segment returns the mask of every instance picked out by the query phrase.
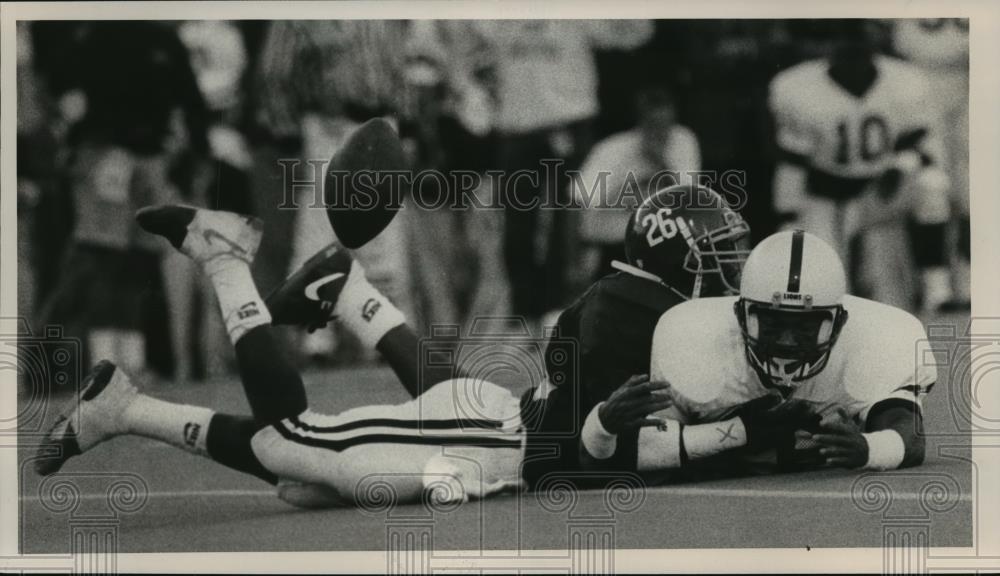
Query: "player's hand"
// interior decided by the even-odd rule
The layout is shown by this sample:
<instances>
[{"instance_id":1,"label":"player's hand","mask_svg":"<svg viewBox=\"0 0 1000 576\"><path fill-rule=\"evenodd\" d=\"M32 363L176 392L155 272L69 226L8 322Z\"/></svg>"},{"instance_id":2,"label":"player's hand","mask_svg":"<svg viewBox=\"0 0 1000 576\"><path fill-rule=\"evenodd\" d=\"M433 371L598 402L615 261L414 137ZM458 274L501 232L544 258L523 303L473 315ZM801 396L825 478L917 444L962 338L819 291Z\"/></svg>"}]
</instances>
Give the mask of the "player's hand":
<instances>
[{"instance_id":1,"label":"player's hand","mask_svg":"<svg viewBox=\"0 0 1000 576\"><path fill-rule=\"evenodd\" d=\"M747 446L753 450L773 448L785 440L791 442L795 430L804 429L816 429L819 419L808 403L795 400L783 401L780 396L769 394L743 403L731 414L741 419L747 434Z\"/></svg>"},{"instance_id":2,"label":"player's hand","mask_svg":"<svg viewBox=\"0 0 1000 576\"><path fill-rule=\"evenodd\" d=\"M650 425L657 425L661 423L659 419L649 417L649 415L674 405L672 400L665 392L670 388L667 382L651 382L648 375L635 375L630 378L605 401L597 411L602 427L611 434L618 434L628 429Z\"/></svg>"},{"instance_id":3,"label":"player's hand","mask_svg":"<svg viewBox=\"0 0 1000 576\"><path fill-rule=\"evenodd\" d=\"M789 427L795 430L802 430L810 432L819 432L822 417L814 410L814 405L807 401L796 399L788 399L766 413L768 417L775 424Z\"/></svg>"},{"instance_id":4,"label":"player's hand","mask_svg":"<svg viewBox=\"0 0 1000 576\"><path fill-rule=\"evenodd\" d=\"M827 410L827 414L821 419L819 415L811 410L807 418L799 422L796 428L790 445L778 446L777 458L779 468L789 471L809 470L825 466L827 458L819 453L821 447L814 439L814 435L822 431L821 426L833 421L846 423L849 419L843 407L835 406Z\"/></svg>"},{"instance_id":5,"label":"player's hand","mask_svg":"<svg viewBox=\"0 0 1000 576\"><path fill-rule=\"evenodd\" d=\"M876 181L876 190L879 198L883 201L888 202L895 198L900 189L903 177L903 173L897 168L893 167L886 170Z\"/></svg>"},{"instance_id":6,"label":"player's hand","mask_svg":"<svg viewBox=\"0 0 1000 576\"><path fill-rule=\"evenodd\" d=\"M820 425L820 432L812 435L812 440L819 444L819 453L825 460L826 465L832 467L855 468L863 466L868 462L869 452L867 440L863 436L860 428L855 422L829 416L823 419Z\"/></svg>"}]
</instances>

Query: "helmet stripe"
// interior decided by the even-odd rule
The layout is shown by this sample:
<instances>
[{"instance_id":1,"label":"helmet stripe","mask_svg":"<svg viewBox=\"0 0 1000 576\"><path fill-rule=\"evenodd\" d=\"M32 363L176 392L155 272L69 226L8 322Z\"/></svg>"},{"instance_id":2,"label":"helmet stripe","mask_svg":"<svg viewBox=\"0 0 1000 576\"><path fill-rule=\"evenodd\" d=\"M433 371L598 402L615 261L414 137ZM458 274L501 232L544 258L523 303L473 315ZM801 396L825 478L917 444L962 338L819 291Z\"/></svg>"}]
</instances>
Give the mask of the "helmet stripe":
<instances>
[{"instance_id":1,"label":"helmet stripe","mask_svg":"<svg viewBox=\"0 0 1000 576\"><path fill-rule=\"evenodd\" d=\"M787 287L787 291L795 293L800 292L800 285L804 236L804 231L800 230L795 230L792 236L791 255L789 273Z\"/></svg>"}]
</instances>

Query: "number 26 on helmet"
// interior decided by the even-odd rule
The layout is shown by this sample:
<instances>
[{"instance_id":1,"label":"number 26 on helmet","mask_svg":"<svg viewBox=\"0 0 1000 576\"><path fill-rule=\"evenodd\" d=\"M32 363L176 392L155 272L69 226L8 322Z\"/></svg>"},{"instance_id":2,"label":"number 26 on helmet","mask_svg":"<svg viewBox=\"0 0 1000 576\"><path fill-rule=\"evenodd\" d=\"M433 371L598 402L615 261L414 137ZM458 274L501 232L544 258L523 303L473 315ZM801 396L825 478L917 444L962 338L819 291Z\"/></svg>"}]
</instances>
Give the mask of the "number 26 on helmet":
<instances>
[{"instance_id":1,"label":"number 26 on helmet","mask_svg":"<svg viewBox=\"0 0 1000 576\"><path fill-rule=\"evenodd\" d=\"M676 185L658 191L646 199L633 213L629 220L625 236L625 247L628 263L665 284L686 299L733 294L739 291L742 266L749 253L749 227L739 214L735 212L717 192L702 186Z\"/></svg>"}]
</instances>

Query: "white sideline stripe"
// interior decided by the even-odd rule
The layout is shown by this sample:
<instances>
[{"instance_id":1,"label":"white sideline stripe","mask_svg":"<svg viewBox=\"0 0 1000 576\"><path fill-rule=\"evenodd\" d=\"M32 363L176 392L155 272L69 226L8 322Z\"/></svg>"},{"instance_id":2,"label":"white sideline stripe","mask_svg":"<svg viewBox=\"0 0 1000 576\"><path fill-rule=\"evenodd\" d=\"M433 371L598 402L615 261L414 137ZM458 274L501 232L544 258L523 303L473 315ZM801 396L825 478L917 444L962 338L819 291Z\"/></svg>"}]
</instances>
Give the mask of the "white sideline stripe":
<instances>
[{"instance_id":1,"label":"white sideline stripe","mask_svg":"<svg viewBox=\"0 0 1000 576\"><path fill-rule=\"evenodd\" d=\"M764 490L746 489L718 489L699 487L687 487L673 488L651 487L653 491L669 495L765 498L797 498L830 500L849 499L853 496L849 493L833 491ZM276 496L275 490L233 490L164 491L148 493L148 498L179 498L202 497L231 498ZM921 493L893 493L892 500L917 501L921 499ZM81 500L88 501L105 499L109 496L105 493L81 494ZM42 497L35 495L19 497L22 502L40 502ZM964 493L958 496L957 501L964 502L972 502L971 494Z\"/></svg>"},{"instance_id":2,"label":"white sideline stripe","mask_svg":"<svg viewBox=\"0 0 1000 576\"><path fill-rule=\"evenodd\" d=\"M237 490L206 490L184 491L163 491L157 492L155 491L147 493L149 498L179 498L202 497L234 498L247 497L276 496L276 490ZM100 500L109 498L107 494L103 493L97 493L81 494L80 499L84 501ZM21 502L39 502L43 499L39 495L20 496Z\"/></svg>"}]
</instances>

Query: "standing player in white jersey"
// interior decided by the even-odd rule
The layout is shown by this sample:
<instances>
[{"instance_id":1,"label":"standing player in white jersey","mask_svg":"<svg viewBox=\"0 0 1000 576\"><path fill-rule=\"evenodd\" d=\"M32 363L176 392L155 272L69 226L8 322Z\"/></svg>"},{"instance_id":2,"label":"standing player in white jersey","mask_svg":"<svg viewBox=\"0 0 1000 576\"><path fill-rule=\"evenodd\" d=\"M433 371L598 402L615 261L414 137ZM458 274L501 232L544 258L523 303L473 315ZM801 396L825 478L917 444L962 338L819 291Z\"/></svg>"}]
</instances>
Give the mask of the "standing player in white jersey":
<instances>
[{"instance_id":1,"label":"standing player in white jersey","mask_svg":"<svg viewBox=\"0 0 1000 576\"><path fill-rule=\"evenodd\" d=\"M922 297L925 308L932 309L951 297L944 249L945 227L948 220L947 180L941 169L940 119L931 103L931 90L922 71L903 61L875 53L867 22L843 23L843 38L830 58L804 62L779 73L770 84L770 106L776 122L777 144L782 155L775 176L774 202L776 211L788 221L789 228L801 227L829 242L849 265L861 291L882 302L909 309L916 298L913 289L914 263L922 271Z\"/></svg>"},{"instance_id":2,"label":"standing player in white jersey","mask_svg":"<svg viewBox=\"0 0 1000 576\"><path fill-rule=\"evenodd\" d=\"M663 417L661 424L640 429L636 470L649 474L718 471L727 474L827 466L890 469L920 464L925 456L920 402L936 381L936 370L921 363L919 344L927 338L920 321L900 309L846 294L846 277L836 252L817 237L799 230L769 236L752 251L745 265L739 297L705 298L682 303L663 314L654 335L650 375L651 381L667 383L673 406L653 416ZM589 466L599 468L618 450L617 438L601 429L596 407L584 426L583 441Z\"/></svg>"},{"instance_id":3,"label":"standing player in white jersey","mask_svg":"<svg viewBox=\"0 0 1000 576\"><path fill-rule=\"evenodd\" d=\"M957 249L952 251L952 285L956 304L967 307L970 301L969 262L970 258L969 181L969 20L960 18L933 18L929 19L893 19L893 46L901 56L921 68L928 77L931 88L930 94L933 105L938 108L944 130L941 137L944 154L943 168L948 175L954 230L951 244Z\"/></svg>"}]
</instances>

